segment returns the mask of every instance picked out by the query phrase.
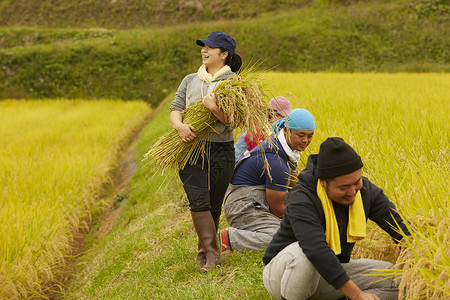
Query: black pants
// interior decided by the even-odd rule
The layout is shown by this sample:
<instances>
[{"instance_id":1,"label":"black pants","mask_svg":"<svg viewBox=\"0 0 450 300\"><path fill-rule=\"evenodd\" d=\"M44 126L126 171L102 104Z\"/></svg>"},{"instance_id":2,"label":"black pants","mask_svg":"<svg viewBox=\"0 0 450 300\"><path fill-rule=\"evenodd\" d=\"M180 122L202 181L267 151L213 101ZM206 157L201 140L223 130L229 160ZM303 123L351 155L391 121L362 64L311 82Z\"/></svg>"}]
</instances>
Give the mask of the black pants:
<instances>
[{"instance_id":1,"label":"black pants","mask_svg":"<svg viewBox=\"0 0 450 300\"><path fill-rule=\"evenodd\" d=\"M222 205L225 193L234 171L234 147L233 142L219 143L210 142L210 160L199 158L196 164L187 164L184 169L179 171L179 175L188 198L190 210L196 212L210 211L214 219L220 217Z\"/></svg>"}]
</instances>

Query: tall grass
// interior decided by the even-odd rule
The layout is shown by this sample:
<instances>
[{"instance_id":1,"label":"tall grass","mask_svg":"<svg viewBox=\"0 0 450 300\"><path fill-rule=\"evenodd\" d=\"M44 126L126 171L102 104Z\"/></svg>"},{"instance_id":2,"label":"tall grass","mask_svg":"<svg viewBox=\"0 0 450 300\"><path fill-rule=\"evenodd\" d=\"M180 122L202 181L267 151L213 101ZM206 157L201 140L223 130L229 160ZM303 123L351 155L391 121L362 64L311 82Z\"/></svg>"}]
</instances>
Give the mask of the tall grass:
<instances>
[{"instance_id":1,"label":"tall grass","mask_svg":"<svg viewBox=\"0 0 450 300\"><path fill-rule=\"evenodd\" d=\"M89 221L89 211L96 202L101 185L109 181L121 147L128 137L142 125L149 113L149 107L142 102L98 101L93 102L60 100L56 101L0 101L0 145L0 192L1 196L0 211L0 223L2 227L0 238L0 296L9 299L25 298L38 295L44 291L43 287L54 279L55 272L70 252L71 233Z\"/></svg>"},{"instance_id":2,"label":"tall grass","mask_svg":"<svg viewBox=\"0 0 450 300\"><path fill-rule=\"evenodd\" d=\"M410 222L414 240L407 247L412 255L406 267L397 271L404 274L403 283L410 294L406 298L443 299L448 296L446 281L449 275L448 233L449 205L449 154L450 74L393 74L279 73L269 72L260 75L268 80L270 92L275 96L282 95L290 99L293 107L302 107L311 111L316 121L315 135L306 153L301 153L300 169L304 166L308 154L317 153L321 142L328 136L341 136L360 153L365 165L363 173L383 189L387 195L397 206L402 216ZM197 273L195 265L197 237L189 218L189 211L182 187L175 171L160 175L157 164L142 161L129 188L128 199L122 207L122 215L114 229L107 235L95 241L85 267L79 274L66 294L66 299L123 299L127 298L178 299L270 299L262 284L262 251L236 252L224 258L221 270L205 276ZM136 157L140 159L152 143L170 127L168 104L142 133ZM398 256L387 257L382 251L392 249L391 242L375 230L371 230L364 247L357 247L354 257L379 257L395 262ZM227 227L226 220L222 217L220 228Z\"/></svg>"}]
</instances>

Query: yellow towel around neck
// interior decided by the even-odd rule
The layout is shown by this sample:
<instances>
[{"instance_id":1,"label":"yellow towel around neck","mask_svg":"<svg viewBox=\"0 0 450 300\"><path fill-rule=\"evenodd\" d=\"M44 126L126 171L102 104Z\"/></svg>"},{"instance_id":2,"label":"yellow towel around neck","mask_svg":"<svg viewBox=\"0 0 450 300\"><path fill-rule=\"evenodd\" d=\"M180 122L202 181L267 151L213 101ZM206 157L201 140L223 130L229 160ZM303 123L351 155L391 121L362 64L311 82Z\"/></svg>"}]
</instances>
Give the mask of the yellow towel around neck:
<instances>
[{"instance_id":1,"label":"yellow towel around neck","mask_svg":"<svg viewBox=\"0 0 450 300\"><path fill-rule=\"evenodd\" d=\"M320 180L317 181L317 193L322 205L325 216L326 226L325 233L327 242L329 246L335 253L337 255L341 253L339 230L332 202L326 193L325 189L320 185ZM349 213L347 231L347 242L354 243L366 237L366 223L365 214L360 191L358 191L355 197L355 200L353 204L349 206Z\"/></svg>"},{"instance_id":2,"label":"yellow towel around neck","mask_svg":"<svg viewBox=\"0 0 450 300\"><path fill-rule=\"evenodd\" d=\"M219 70L214 74L214 76L207 72L206 66L202 64L198 70L197 73L199 78L204 81L208 83L210 83L215 79L228 72L232 70L231 69L228 65L226 65Z\"/></svg>"}]
</instances>

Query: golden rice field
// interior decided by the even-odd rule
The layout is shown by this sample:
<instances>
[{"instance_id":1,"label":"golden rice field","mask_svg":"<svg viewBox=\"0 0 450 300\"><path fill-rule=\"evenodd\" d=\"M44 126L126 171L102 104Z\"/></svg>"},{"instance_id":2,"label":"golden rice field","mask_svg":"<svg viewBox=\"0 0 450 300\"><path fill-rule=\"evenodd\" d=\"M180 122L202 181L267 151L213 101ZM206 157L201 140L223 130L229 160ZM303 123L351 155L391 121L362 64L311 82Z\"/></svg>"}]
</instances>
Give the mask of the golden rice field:
<instances>
[{"instance_id":1,"label":"golden rice field","mask_svg":"<svg viewBox=\"0 0 450 300\"><path fill-rule=\"evenodd\" d=\"M305 164L307 154L318 152L320 143L330 136L341 136L359 152L364 162L363 174L382 188L408 222L413 236L405 240L402 251L394 247L388 238L371 225L370 237L355 250L355 257L382 258L396 263L396 270L382 272L402 276L400 297L408 299L450 299L450 210L449 206L450 178L450 74L346 74L324 73L280 73L268 72L260 76L267 79L268 89L273 96L282 95L290 99L294 106L309 109L316 119L315 135L300 164ZM100 182L107 181L121 142L144 122L149 110L144 103L136 102L102 101L62 101L0 101L0 191L2 198L0 205L0 298L24 298L37 296L29 291L39 291L41 286L52 279L58 265L66 256L72 230L82 225L79 220L88 214ZM143 283L135 282L130 285L138 287Z\"/></svg>"},{"instance_id":2,"label":"golden rice field","mask_svg":"<svg viewBox=\"0 0 450 300\"><path fill-rule=\"evenodd\" d=\"M59 265L67 256L73 230L79 228L84 217L89 216L101 184L110 180L111 170L119 157L120 148L131 134L142 127L150 112L148 105L143 102L125 102L109 100L93 101L60 100L56 101L22 101L6 100L0 102L0 192L1 196L0 209L0 298L11 299L39 296L42 286L53 280Z\"/></svg>"},{"instance_id":3,"label":"golden rice field","mask_svg":"<svg viewBox=\"0 0 450 300\"><path fill-rule=\"evenodd\" d=\"M399 250L394 248L386 236L373 229L371 234L372 238L356 250L355 257L381 258L397 263L397 271L385 272L402 276L400 296L409 299L450 299L450 119L450 74L388 74L272 73L263 74L268 80L269 88L273 96L282 95L293 101L295 107L307 108L316 118L316 132L307 153L317 153L321 142L329 136L341 136L361 154L365 165L363 173L383 189L388 196L396 205L401 214L410 224L412 237L405 240L405 248L398 257ZM306 160L307 155L302 155L302 159Z\"/></svg>"}]
</instances>

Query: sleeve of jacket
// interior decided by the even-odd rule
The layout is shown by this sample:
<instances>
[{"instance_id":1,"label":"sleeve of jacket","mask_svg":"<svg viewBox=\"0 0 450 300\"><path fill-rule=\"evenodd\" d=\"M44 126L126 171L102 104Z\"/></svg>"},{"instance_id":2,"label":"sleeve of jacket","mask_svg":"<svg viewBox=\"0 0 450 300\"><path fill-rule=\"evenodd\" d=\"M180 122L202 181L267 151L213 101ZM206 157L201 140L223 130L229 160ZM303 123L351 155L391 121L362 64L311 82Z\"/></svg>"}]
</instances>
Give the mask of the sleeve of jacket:
<instances>
[{"instance_id":1,"label":"sleeve of jacket","mask_svg":"<svg viewBox=\"0 0 450 300\"><path fill-rule=\"evenodd\" d=\"M323 226L321 224L320 217L320 213L318 209L309 197L304 194L300 196L306 201L295 201L286 207L284 218L288 218L295 236L298 241L301 248L309 260L320 274L329 284L333 285L336 289L346 282L350 279L345 270L341 265L333 250L327 244Z\"/></svg>"},{"instance_id":2,"label":"sleeve of jacket","mask_svg":"<svg viewBox=\"0 0 450 300\"><path fill-rule=\"evenodd\" d=\"M372 183L368 180L367 178L363 184L367 187L366 191L370 199L370 205L368 218L373 221L381 228L385 231L391 236L395 243L402 239L402 235L398 231L398 227L409 236L410 234L403 220L397 211L395 206L388 198L384 193L383 190Z\"/></svg>"},{"instance_id":3,"label":"sleeve of jacket","mask_svg":"<svg viewBox=\"0 0 450 300\"><path fill-rule=\"evenodd\" d=\"M183 111L186 107L186 93L188 81L188 76L186 76L182 81L179 86L174 99L170 107L170 111Z\"/></svg>"},{"instance_id":4,"label":"sleeve of jacket","mask_svg":"<svg viewBox=\"0 0 450 300\"><path fill-rule=\"evenodd\" d=\"M246 143L244 139L247 132L247 130L245 130L238 139L234 145L235 151L235 158L236 164L242 157L244 153L247 149L248 148Z\"/></svg>"}]
</instances>

